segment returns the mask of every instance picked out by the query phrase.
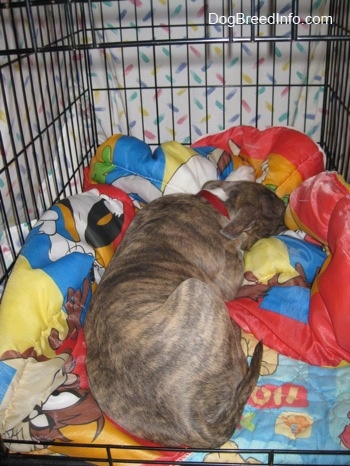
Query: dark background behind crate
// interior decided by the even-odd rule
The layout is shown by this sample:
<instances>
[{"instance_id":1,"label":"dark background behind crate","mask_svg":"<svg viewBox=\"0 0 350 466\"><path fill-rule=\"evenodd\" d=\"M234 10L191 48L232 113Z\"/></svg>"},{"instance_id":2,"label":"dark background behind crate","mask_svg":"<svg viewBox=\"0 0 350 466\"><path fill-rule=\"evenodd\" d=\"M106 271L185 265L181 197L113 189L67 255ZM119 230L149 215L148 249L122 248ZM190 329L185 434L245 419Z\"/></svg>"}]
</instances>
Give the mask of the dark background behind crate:
<instances>
[{"instance_id":1,"label":"dark background behind crate","mask_svg":"<svg viewBox=\"0 0 350 466\"><path fill-rule=\"evenodd\" d=\"M277 25L248 24L232 28L225 25L209 25L208 12L216 10L218 14L233 15L239 10L251 15L267 15L284 8L283 13L292 17L320 14L319 2L275 0L266 2L238 1L234 11L230 0L202 0L202 15L192 10L191 2L182 2L182 9L175 15L169 1L160 11L151 0L147 17L140 18L136 7L124 15L126 0L112 1L113 8L106 8L104 2L54 0L50 2L38 0L0 2L0 61L2 106L0 144L0 222L1 226L0 283L4 286L23 242L33 223L55 201L82 189L83 173L97 147L105 138L118 131L132 134L143 139L154 147L171 138L169 127L181 142L190 144L200 135L236 124L252 124L261 129L269 125L281 124L274 110L280 105L286 105L286 116L282 125L293 125L293 100L303 89L305 93L304 103L299 107L299 129L308 133L321 145L327 157L327 168L335 169L350 182L349 111L350 2L346 0L330 0L327 13L332 19L332 24L310 25L296 23ZM300 82L294 79L294 60L314 60L315 44L321 44L317 49L324 52L324 71L315 82L314 76L307 71ZM244 74L245 59L258 61L269 56L268 68L269 81L257 65L255 75L248 80ZM216 48L222 55L222 84L213 86L210 65ZM315 132L308 109L318 92L322 93L322 116ZM289 67L281 81L275 76L280 48L290 56ZM213 107L212 94L213 87L225 105L216 105L215 121L204 118ZM255 120L245 120L243 107L246 95L250 97ZM148 112L135 112L149 97L150 92L157 96ZM258 94L263 87L269 97L270 113L266 111ZM161 80L150 70L165 67L169 80ZM160 120L156 132L149 133L149 115ZM124 73L110 80L114 70L128 70L129 62L134 64L131 75ZM192 111L198 94L207 95L201 104L200 113ZM183 65L186 69L184 81L179 84L173 78ZM176 113L176 105L180 104L187 117L180 125ZM240 68L232 74L226 63L233 62L239 58ZM103 125L100 120L99 99L102 95L105 103ZM288 88L290 97L282 102L278 101L282 87ZM169 123L166 131L159 118L164 113ZM237 98L232 106L228 97L234 94ZM194 75L191 70L201 70L201 75ZM101 81L101 70L105 72Z\"/></svg>"}]
</instances>

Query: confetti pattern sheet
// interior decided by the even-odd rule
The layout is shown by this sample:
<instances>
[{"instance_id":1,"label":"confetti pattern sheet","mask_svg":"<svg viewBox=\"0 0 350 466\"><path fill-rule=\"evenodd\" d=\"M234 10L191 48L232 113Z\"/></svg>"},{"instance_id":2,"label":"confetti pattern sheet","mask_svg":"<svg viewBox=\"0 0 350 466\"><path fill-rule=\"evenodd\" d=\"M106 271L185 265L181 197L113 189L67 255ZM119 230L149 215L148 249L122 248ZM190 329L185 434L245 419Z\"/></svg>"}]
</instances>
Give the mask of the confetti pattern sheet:
<instances>
[{"instance_id":1,"label":"confetti pattern sheet","mask_svg":"<svg viewBox=\"0 0 350 466\"><path fill-rule=\"evenodd\" d=\"M71 11L72 30L61 20L65 13L63 4L32 6L33 40L30 35L29 20L24 23L27 29L16 28L16 37L8 24L13 14L16 25L21 23L21 19L26 13L24 7L4 11L6 28L0 28L0 42L9 50L41 48L56 44L63 47L92 43L100 46L87 52L79 50L5 56L1 57L1 74L5 100L0 102L0 123L5 158L0 159L0 170L6 166L8 171L0 173L0 185L8 227L1 223L1 244L7 247L6 229L38 218L58 196L68 195L80 188L79 166L83 158L91 156L91 150L114 133L131 134L154 146L172 139L187 145L204 134L216 132L233 125L248 124L263 128L273 125L288 125L304 131L317 142L320 136L326 43L320 41L304 42L217 43L128 47L112 47L115 42L163 40L186 38L196 40L205 37L215 40L231 34L236 38L249 36L250 26L236 26L230 30L226 25L208 24L209 12L228 16L224 2L196 0L167 2L160 0L147 1L93 2L91 12L82 4ZM271 11L270 1L262 0L254 6L258 15L289 14L292 10L289 0L276 1L276 11ZM328 0L315 0L307 5L301 2L299 14L302 19L308 14L319 15L327 12ZM275 34L283 39L291 33L291 25L279 25L273 30L265 25L253 32L258 36ZM324 25L298 26L303 34L324 34ZM251 14L249 2L233 2L234 12ZM14 259L14 250L10 247L8 262ZM81 28L83 22L86 26L86 35ZM17 66L11 65L14 58Z\"/></svg>"}]
</instances>

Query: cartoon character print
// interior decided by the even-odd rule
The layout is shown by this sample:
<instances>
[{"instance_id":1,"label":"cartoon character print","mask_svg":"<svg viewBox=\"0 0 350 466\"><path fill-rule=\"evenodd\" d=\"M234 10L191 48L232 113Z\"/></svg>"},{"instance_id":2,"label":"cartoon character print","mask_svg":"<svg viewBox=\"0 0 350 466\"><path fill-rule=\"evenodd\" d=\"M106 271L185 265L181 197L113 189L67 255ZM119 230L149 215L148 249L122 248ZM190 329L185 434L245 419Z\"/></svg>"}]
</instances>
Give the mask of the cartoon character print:
<instances>
[{"instance_id":1,"label":"cartoon character print","mask_svg":"<svg viewBox=\"0 0 350 466\"><path fill-rule=\"evenodd\" d=\"M339 437L342 443L346 448L350 449L350 424L349 424L345 426L343 431L342 432ZM350 412L348 412L347 416L350 421Z\"/></svg>"},{"instance_id":2,"label":"cartoon character print","mask_svg":"<svg viewBox=\"0 0 350 466\"><path fill-rule=\"evenodd\" d=\"M296 263L295 268L299 275L295 277L291 278L284 282L280 280L281 273L275 274L272 278L268 280L266 284L260 283L254 273L250 271L245 272L244 277L245 281L244 283L238 292L237 298L243 298L247 297L256 301L264 297L272 287L279 286L281 287L296 286L304 288L310 288L311 285L307 282L305 273L303 268L300 263Z\"/></svg>"},{"instance_id":3,"label":"cartoon character print","mask_svg":"<svg viewBox=\"0 0 350 466\"><path fill-rule=\"evenodd\" d=\"M32 438L36 440L43 440L60 439L64 441L70 441L63 432L66 426L84 425L96 422L96 430L92 441L98 436L102 429L104 424L103 414L88 388L81 387L81 376L86 377L84 364L72 355L81 332L89 291L89 281L85 279L81 290L68 289L66 305L68 332L64 340L60 340L58 331L53 328L49 337L50 344L57 354L65 353L70 355L65 364L66 381L51 394L40 409L40 417L46 419L46 424L41 421L38 426L37 417L30 420ZM80 356L83 351L79 351Z\"/></svg>"},{"instance_id":4,"label":"cartoon character print","mask_svg":"<svg viewBox=\"0 0 350 466\"><path fill-rule=\"evenodd\" d=\"M277 417L275 425L275 433L283 435L293 440L303 438L310 438L314 421L313 417L306 413L290 412L283 412Z\"/></svg>"},{"instance_id":5,"label":"cartoon character print","mask_svg":"<svg viewBox=\"0 0 350 466\"><path fill-rule=\"evenodd\" d=\"M59 360L58 368L50 382L51 386L51 391L48 397L42 402L35 405L31 411L16 427L5 435L10 438L21 440L32 440L36 442L44 442L58 440L69 442L70 438L65 432L69 426L79 426L96 423L90 441L94 440L101 432L105 422L103 414L95 400L92 396L87 386L83 355L82 332L83 315L90 288L89 280L85 279L81 289L75 290L71 288L67 290L67 301L64 306L66 310L68 331L65 339L60 339L58 329L52 328L49 338L50 345L57 355L57 357L50 359L37 354L31 349L22 354L4 354L1 359L7 359L16 357L18 362L29 357L34 358L40 365L39 372L48 374L52 372L51 367ZM47 378L38 377L35 389L39 393L46 390ZM28 451L34 447L27 446L25 451ZM75 351L80 356L75 358ZM45 367L50 367L50 372Z\"/></svg>"},{"instance_id":6,"label":"cartoon character print","mask_svg":"<svg viewBox=\"0 0 350 466\"><path fill-rule=\"evenodd\" d=\"M279 359L279 355L276 351L264 346L263 349L263 354L260 372L260 375L263 376L271 375L275 373L277 369ZM253 356L254 350L258 342L258 341L252 334L248 333L242 331L241 342L242 347L244 352L247 358Z\"/></svg>"},{"instance_id":7,"label":"cartoon character print","mask_svg":"<svg viewBox=\"0 0 350 466\"><path fill-rule=\"evenodd\" d=\"M82 289L74 290L69 287L67 294L67 300L64 307L67 312L67 317L66 321L68 326L68 333L65 339L61 340L59 337L59 332L53 327L49 336L49 341L51 348L55 350L56 354L60 354L64 351L70 353L72 347L72 343L76 340L82 327L82 320L84 317L85 310L90 288L88 279L86 278L83 283Z\"/></svg>"},{"instance_id":8,"label":"cartoon character print","mask_svg":"<svg viewBox=\"0 0 350 466\"><path fill-rule=\"evenodd\" d=\"M225 179L232 170L232 159L230 154L223 150L218 148L213 150L209 153L208 158L217 168L218 174L220 179Z\"/></svg>"},{"instance_id":9,"label":"cartoon character print","mask_svg":"<svg viewBox=\"0 0 350 466\"><path fill-rule=\"evenodd\" d=\"M10 425L6 424L6 430L3 434L4 439L8 438L20 441L30 441L34 439L31 427L31 418L38 417L37 422L42 424L42 419L40 416L40 409L36 409L43 404L42 402L43 394L53 391L65 383L67 377L63 372L62 367L65 363L68 355L62 355L56 358L49 359L42 355L37 355L33 348L28 348L28 350L22 353L14 351L8 351L1 356L1 360L16 371L16 373L21 374L26 370L26 366L30 365L31 380L36 380L35 391L29 398L14 394L12 400L15 406L17 404L18 415L28 413L23 419L13 419ZM17 445L13 444L10 448L23 452L27 452L34 449L33 445L27 444L23 444ZM33 408L33 402L38 403ZM45 379L41 376L45 373Z\"/></svg>"},{"instance_id":10,"label":"cartoon character print","mask_svg":"<svg viewBox=\"0 0 350 466\"><path fill-rule=\"evenodd\" d=\"M234 442L230 440L224 444L222 446L219 451L217 451L214 453L208 453L204 458L204 463L219 463L223 464L227 463L232 464L260 464L262 463L253 457L244 458L240 453L234 451L238 449L238 445Z\"/></svg>"},{"instance_id":11,"label":"cartoon character print","mask_svg":"<svg viewBox=\"0 0 350 466\"><path fill-rule=\"evenodd\" d=\"M337 394L337 403L332 406L329 417L330 421L330 435L333 440L343 448L350 450L350 401L348 393L340 394L342 395ZM344 371L349 368L345 368L340 369L340 370L336 377L336 386L343 387L344 381Z\"/></svg>"},{"instance_id":12,"label":"cartoon character print","mask_svg":"<svg viewBox=\"0 0 350 466\"><path fill-rule=\"evenodd\" d=\"M55 261L66 255L77 252L94 256L94 268L95 282L99 282L108 263L114 252L114 242L121 232L124 221L123 204L119 201L99 194L97 190L92 190L83 194L72 196L57 203L49 210L45 212L37 225L39 232L48 236L50 243L48 253L50 261Z\"/></svg>"},{"instance_id":13,"label":"cartoon character print","mask_svg":"<svg viewBox=\"0 0 350 466\"><path fill-rule=\"evenodd\" d=\"M92 441L96 439L102 430L104 425L104 418L100 409L91 394L89 390L78 387L70 387L65 384L55 390L41 406L36 406L31 414L23 420L23 423L28 423L30 439L39 442L60 440L66 442L72 441L65 432L65 428L73 426L81 426L89 424L96 423L96 428L93 438L89 439Z\"/></svg>"},{"instance_id":14,"label":"cartoon character print","mask_svg":"<svg viewBox=\"0 0 350 466\"><path fill-rule=\"evenodd\" d=\"M263 161L260 166L261 174L257 179L256 181L259 183L263 183L266 178L269 171L269 159L267 159Z\"/></svg>"}]
</instances>

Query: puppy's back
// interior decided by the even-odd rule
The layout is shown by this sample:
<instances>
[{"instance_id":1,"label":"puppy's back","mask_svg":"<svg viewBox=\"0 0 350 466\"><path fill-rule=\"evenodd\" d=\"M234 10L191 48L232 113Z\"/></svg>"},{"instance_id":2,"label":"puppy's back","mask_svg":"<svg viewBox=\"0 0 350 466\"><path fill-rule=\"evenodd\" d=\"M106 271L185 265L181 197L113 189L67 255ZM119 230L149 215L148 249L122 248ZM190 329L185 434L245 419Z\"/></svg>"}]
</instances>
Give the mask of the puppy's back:
<instances>
[{"instance_id":1,"label":"puppy's back","mask_svg":"<svg viewBox=\"0 0 350 466\"><path fill-rule=\"evenodd\" d=\"M169 298L163 306L140 317L137 327L127 319L119 320L112 350L107 344L104 348L93 347L88 350L87 363L90 381L93 392L102 409L121 426L138 436L169 446L187 445L200 448L218 447L231 436L238 424L245 404L258 378L261 354L258 349L249 370L241 347L239 329L231 323L226 307L204 282L194 279L189 279L182 283ZM110 320L104 322L104 333L109 334L114 325Z\"/></svg>"}]
</instances>

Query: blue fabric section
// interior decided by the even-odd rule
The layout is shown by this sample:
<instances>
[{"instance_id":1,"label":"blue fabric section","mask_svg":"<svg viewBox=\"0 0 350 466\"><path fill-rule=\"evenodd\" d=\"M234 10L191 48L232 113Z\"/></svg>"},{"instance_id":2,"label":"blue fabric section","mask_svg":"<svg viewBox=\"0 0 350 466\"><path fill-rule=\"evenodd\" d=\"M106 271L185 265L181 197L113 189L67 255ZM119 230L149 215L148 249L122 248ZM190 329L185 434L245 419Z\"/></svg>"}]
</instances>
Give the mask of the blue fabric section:
<instances>
[{"instance_id":1,"label":"blue fabric section","mask_svg":"<svg viewBox=\"0 0 350 466\"><path fill-rule=\"evenodd\" d=\"M40 225L38 225L30 232L21 250L21 255L27 258L30 264L33 269L40 268L44 268L47 264L49 260L48 256L48 252L50 248L51 244L50 238L47 234L40 232Z\"/></svg>"},{"instance_id":2,"label":"blue fabric section","mask_svg":"<svg viewBox=\"0 0 350 466\"><path fill-rule=\"evenodd\" d=\"M27 259L32 269L40 269L48 275L55 283L61 292L64 304L67 302L69 293L74 293L81 288L84 281L87 278L89 282L89 290L87 298L84 304L83 319L87 307L91 298L91 283L93 280L93 266L95 258L92 254L84 252L83 243L72 243L80 246L81 252L67 250L66 238L70 240L71 236L67 230L61 210L55 205L50 209L58 214L58 218L41 222L30 232L21 251L21 255ZM49 256L55 234L62 243L62 257L52 260ZM51 230L49 234L39 229L47 230L47 224L53 222L56 226Z\"/></svg>"},{"instance_id":3,"label":"blue fabric section","mask_svg":"<svg viewBox=\"0 0 350 466\"><path fill-rule=\"evenodd\" d=\"M51 220L47 217L43 217L44 221L39 221L38 223L29 234L20 254L27 258L32 268L44 268L51 260L48 255L51 247L51 238L58 234L70 241L74 241L70 233L66 228L65 219L61 209L59 208L59 204L52 206L48 212L54 212L58 215ZM48 224L52 222L54 226L48 234Z\"/></svg>"},{"instance_id":4,"label":"blue fabric section","mask_svg":"<svg viewBox=\"0 0 350 466\"><path fill-rule=\"evenodd\" d=\"M298 321L307 325L309 318L310 289L300 286L292 285L294 286L278 286L270 288L268 292L261 301L260 306L261 310L268 310ZM286 245L288 250L290 264L296 269L301 266L305 279L308 284L312 283L319 269L322 265L327 256L321 247L297 238L282 235L277 238Z\"/></svg>"},{"instance_id":5,"label":"blue fabric section","mask_svg":"<svg viewBox=\"0 0 350 466\"><path fill-rule=\"evenodd\" d=\"M26 257L33 269L41 269L49 276L50 276L62 293L63 299L63 303L67 303L69 289L75 291L80 290L83 282L86 278L89 280L89 294L84 304L84 308L82 318L84 319L87 306L91 298L91 282L93 279L93 274L92 270L94 259L92 255L79 252L73 252L60 258L55 261L51 261L48 255L51 244L48 235L42 234L37 234L32 230L30 241L26 242L25 246L22 250L22 255Z\"/></svg>"},{"instance_id":6,"label":"blue fabric section","mask_svg":"<svg viewBox=\"0 0 350 466\"><path fill-rule=\"evenodd\" d=\"M286 287L272 287L267 294L262 300L260 304L260 308L274 312L301 322L307 324L309 316L309 309L310 289L296 286L288 286Z\"/></svg>"},{"instance_id":7,"label":"blue fabric section","mask_svg":"<svg viewBox=\"0 0 350 466\"><path fill-rule=\"evenodd\" d=\"M14 376L16 372L16 370L12 367L5 363L7 362L0 361L0 402L1 404L3 400Z\"/></svg>"},{"instance_id":8,"label":"blue fabric section","mask_svg":"<svg viewBox=\"0 0 350 466\"><path fill-rule=\"evenodd\" d=\"M233 169L233 162L231 161L220 174L220 178L221 180L225 180L234 170Z\"/></svg>"},{"instance_id":9,"label":"blue fabric section","mask_svg":"<svg viewBox=\"0 0 350 466\"><path fill-rule=\"evenodd\" d=\"M80 287L86 277L90 280L90 273L94 260L93 256L87 254L75 252L65 256L54 262L52 262L42 269L55 281L55 282L61 291L63 296L66 297L68 288L72 288L74 291L81 288Z\"/></svg>"},{"instance_id":10,"label":"blue fabric section","mask_svg":"<svg viewBox=\"0 0 350 466\"><path fill-rule=\"evenodd\" d=\"M321 247L303 240L296 238L282 235L277 237L287 245L291 265L296 268L297 263L301 264L304 271L307 282L311 284L313 281L318 270L322 265L327 256Z\"/></svg>"},{"instance_id":11,"label":"blue fabric section","mask_svg":"<svg viewBox=\"0 0 350 466\"><path fill-rule=\"evenodd\" d=\"M314 366L280 355L279 360L274 372L259 379L258 385L266 389L259 408L253 408L248 401L243 413L239 427L232 436L233 444L226 447L231 448L248 449L252 450L241 455L244 459L253 458L266 464L266 454L256 453L252 449L260 450L262 445L272 449L285 449L287 441L289 450L296 453L287 457L285 453L274 456L277 465L287 462L294 465L301 464L334 464L349 465L349 457L337 457L330 455L305 455L302 450L340 450L339 424L348 425L347 415L350 405L350 401L343 400L339 403L338 386L346 381L348 377L349 368L327 368ZM284 434L276 432L283 421L283 416L294 415L299 424L290 427L296 434L294 439L291 433L288 439L288 428ZM219 461L211 458L210 454L198 452L191 455L185 459L190 462ZM306 406L302 407L297 404L300 395L297 387L302 387L306 397ZM289 392L288 397L282 397L285 380L292 388ZM303 436L303 429L309 420L313 423L310 428ZM233 461L233 456L227 455ZM300 426L300 434L297 433Z\"/></svg>"},{"instance_id":12,"label":"blue fabric section","mask_svg":"<svg viewBox=\"0 0 350 466\"><path fill-rule=\"evenodd\" d=\"M214 146L198 146L200 147L195 147L195 151L200 155L206 158L216 149Z\"/></svg>"},{"instance_id":13,"label":"blue fabric section","mask_svg":"<svg viewBox=\"0 0 350 466\"><path fill-rule=\"evenodd\" d=\"M149 146L144 142L132 136L122 136L117 141L113 149L113 155L112 162L114 166L113 170L106 175L106 184L113 184L113 181L119 178L131 175L137 175L149 180L160 190L163 181L165 166L165 154L159 146L153 155Z\"/></svg>"}]
</instances>

